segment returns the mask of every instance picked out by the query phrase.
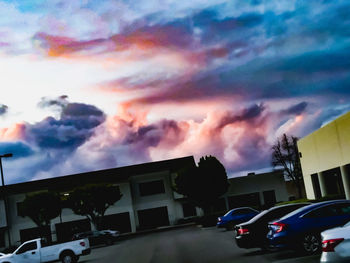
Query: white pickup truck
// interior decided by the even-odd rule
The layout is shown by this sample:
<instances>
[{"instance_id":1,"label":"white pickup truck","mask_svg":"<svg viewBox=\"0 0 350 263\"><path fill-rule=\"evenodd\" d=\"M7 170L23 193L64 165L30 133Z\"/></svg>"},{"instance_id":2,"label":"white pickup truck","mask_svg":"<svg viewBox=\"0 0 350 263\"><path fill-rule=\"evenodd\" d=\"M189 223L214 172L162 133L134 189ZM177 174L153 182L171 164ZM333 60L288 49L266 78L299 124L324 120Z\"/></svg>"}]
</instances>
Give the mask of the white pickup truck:
<instances>
[{"instance_id":1,"label":"white pickup truck","mask_svg":"<svg viewBox=\"0 0 350 263\"><path fill-rule=\"evenodd\" d=\"M81 239L63 243L55 244L46 244L42 239L38 238L33 240L27 241L20 245L13 253L4 255L0 257L0 263L37 263L55 261L60 260L64 263L68 263L77 262L80 256L90 254L91 251L88 239Z\"/></svg>"}]
</instances>

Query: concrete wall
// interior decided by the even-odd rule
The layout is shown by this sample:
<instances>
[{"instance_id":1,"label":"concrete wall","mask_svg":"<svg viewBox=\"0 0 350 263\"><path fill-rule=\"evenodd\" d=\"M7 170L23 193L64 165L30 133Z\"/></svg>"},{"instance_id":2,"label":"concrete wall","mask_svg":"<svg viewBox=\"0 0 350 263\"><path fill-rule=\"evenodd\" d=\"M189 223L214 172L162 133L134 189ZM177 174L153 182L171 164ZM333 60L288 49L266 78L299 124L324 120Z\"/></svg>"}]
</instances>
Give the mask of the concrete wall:
<instances>
[{"instance_id":1,"label":"concrete wall","mask_svg":"<svg viewBox=\"0 0 350 263\"><path fill-rule=\"evenodd\" d=\"M264 200L263 195L264 191L274 190L275 192L277 202L284 201L288 201L289 195L286 187L286 183L283 176L282 172L272 172L270 173L257 174L245 176L233 178L230 179L230 186L228 191L226 195L228 196L232 196L259 192L261 203Z\"/></svg>"},{"instance_id":2,"label":"concrete wall","mask_svg":"<svg viewBox=\"0 0 350 263\"><path fill-rule=\"evenodd\" d=\"M139 210L161 207L167 207L169 219L171 225L175 224L178 219L182 217L183 214L181 213L179 208L180 204L174 201L174 194L171 187L171 177L168 171L154 173L150 174L140 175L132 177L130 182L131 184L133 203L134 212L136 224L137 228L139 226L139 222L137 212ZM139 192L139 184L141 183L154 181L157 180L162 180L164 184L165 191L164 193L146 196L141 196Z\"/></svg>"},{"instance_id":3,"label":"concrete wall","mask_svg":"<svg viewBox=\"0 0 350 263\"><path fill-rule=\"evenodd\" d=\"M350 111L342 116L316 131L303 138L298 141L298 147L302 157L300 158L302 167L307 198L314 199L315 195L311 178L311 174L316 174L328 170L346 165L350 163Z\"/></svg>"}]
</instances>

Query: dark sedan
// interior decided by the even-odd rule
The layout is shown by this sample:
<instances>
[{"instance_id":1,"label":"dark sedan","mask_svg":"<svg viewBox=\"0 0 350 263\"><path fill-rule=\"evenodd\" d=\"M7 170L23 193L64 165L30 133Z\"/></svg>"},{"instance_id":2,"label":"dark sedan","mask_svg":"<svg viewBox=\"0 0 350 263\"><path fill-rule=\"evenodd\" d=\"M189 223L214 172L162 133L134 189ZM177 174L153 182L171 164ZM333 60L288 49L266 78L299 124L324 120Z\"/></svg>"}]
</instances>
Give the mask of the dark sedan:
<instances>
[{"instance_id":1,"label":"dark sedan","mask_svg":"<svg viewBox=\"0 0 350 263\"><path fill-rule=\"evenodd\" d=\"M267 249L267 241L266 236L268 232L268 223L273 220L277 219L299 208L311 204L306 202L304 203L288 204L284 205L276 206L262 212L254 217L250 220L241 224L235 226L236 235L235 239L238 247L243 248L253 248L258 247L263 249Z\"/></svg>"},{"instance_id":2,"label":"dark sedan","mask_svg":"<svg viewBox=\"0 0 350 263\"><path fill-rule=\"evenodd\" d=\"M286 248L299 249L303 252L309 254L317 253L321 251L321 240L320 233L325 230L328 229L343 225L350 220L350 200L333 200L331 201L326 201L313 204L299 209L289 214L270 224L269 225L270 230L267 237L271 246L278 248Z\"/></svg>"},{"instance_id":3,"label":"dark sedan","mask_svg":"<svg viewBox=\"0 0 350 263\"><path fill-rule=\"evenodd\" d=\"M227 230L232 229L237 224L248 221L259 213L260 212L256 210L249 207L238 207L240 208L236 208L229 211L224 215L220 217L218 217L217 226L217 227L222 228L226 228Z\"/></svg>"},{"instance_id":4,"label":"dark sedan","mask_svg":"<svg viewBox=\"0 0 350 263\"><path fill-rule=\"evenodd\" d=\"M117 238L120 234L119 231L111 230L99 230L101 231L95 230L97 231L90 231L74 234L72 239L75 240L83 238L88 238L91 246L100 244L111 245L115 242Z\"/></svg>"}]
</instances>

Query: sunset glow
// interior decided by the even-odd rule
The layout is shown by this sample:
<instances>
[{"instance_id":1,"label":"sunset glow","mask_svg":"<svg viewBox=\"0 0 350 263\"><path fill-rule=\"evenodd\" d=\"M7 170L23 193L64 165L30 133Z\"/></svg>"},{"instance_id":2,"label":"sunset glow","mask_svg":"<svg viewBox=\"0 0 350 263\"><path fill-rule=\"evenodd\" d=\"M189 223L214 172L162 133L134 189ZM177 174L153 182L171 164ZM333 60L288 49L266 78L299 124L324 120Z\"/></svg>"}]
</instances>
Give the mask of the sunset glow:
<instances>
[{"instance_id":1,"label":"sunset glow","mask_svg":"<svg viewBox=\"0 0 350 263\"><path fill-rule=\"evenodd\" d=\"M3 161L7 183L13 183L192 155L198 160L203 155L214 155L224 164L230 177L271 168L271 146L282 133L302 137L350 110L349 73L350 69L348 48L350 16L344 11L350 8L349 1L302 1L292 0L252 1L197 0L188 2L147 0L143 1L70 1L66 0L38 1L0 1L0 80L2 93L0 97L0 153L11 152L14 156Z\"/></svg>"}]
</instances>

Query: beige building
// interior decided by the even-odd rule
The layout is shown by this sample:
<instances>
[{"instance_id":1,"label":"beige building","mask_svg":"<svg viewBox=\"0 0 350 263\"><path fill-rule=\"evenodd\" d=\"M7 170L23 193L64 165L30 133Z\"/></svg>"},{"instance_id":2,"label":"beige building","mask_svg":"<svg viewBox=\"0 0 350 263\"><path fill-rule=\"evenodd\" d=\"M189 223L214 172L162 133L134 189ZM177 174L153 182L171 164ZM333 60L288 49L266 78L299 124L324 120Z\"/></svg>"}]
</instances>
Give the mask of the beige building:
<instances>
[{"instance_id":1,"label":"beige building","mask_svg":"<svg viewBox=\"0 0 350 263\"><path fill-rule=\"evenodd\" d=\"M19 208L26 195L40 191L54 191L66 196L76 187L86 184L101 183L108 183L118 186L123 197L106 211L104 226L106 228L119 230L123 233L177 224L178 220L199 215L201 211L188 203L184 198L173 191L172 186L172 181L176 174L177 169L184 166L195 165L193 156L186 157L104 170L58 177L10 185L0 188L0 239L0 249L10 245L18 245L23 241L37 237L39 231L35 224L27 217L20 217ZM70 240L74 233L91 230L92 226L86 218L74 214L71 209L64 208L61 215L51 221L51 226L44 230L46 236L54 241ZM3 196L7 197L8 209L8 220L7 222Z\"/></svg>"},{"instance_id":2,"label":"beige building","mask_svg":"<svg viewBox=\"0 0 350 263\"><path fill-rule=\"evenodd\" d=\"M118 186L122 194L122 198L107 210L103 227L118 230L123 233L178 224L181 221L202 215L202 210L193 206L182 196L173 191L172 185L177 171L180 167L196 165L193 156L186 157L123 167L64 176L16 184L0 187L0 194L7 197L8 203L8 222L6 218L4 199L0 197L0 249L7 247L9 243L13 245L18 245L23 241L37 237L39 231L35 224L27 217L21 217L19 213L20 206L26 195L40 191L54 191L66 196L76 187L90 183L108 183ZM260 209L280 201L287 201L289 196L282 170L261 174L251 174L241 177L229 179L230 186L227 192L216 204L216 212L224 213L231 208L242 206L250 206ZM60 217L53 219L50 226L45 231L45 236L55 241L61 241L70 239L74 233L90 230L92 226L88 220L84 217L76 215L68 208L64 208Z\"/></svg>"},{"instance_id":3,"label":"beige building","mask_svg":"<svg viewBox=\"0 0 350 263\"><path fill-rule=\"evenodd\" d=\"M312 199L318 198L331 195L343 195L348 199L350 199L350 178L349 174L350 156L350 111L335 120L298 141L298 145L304 180L307 198Z\"/></svg>"}]
</instances>

